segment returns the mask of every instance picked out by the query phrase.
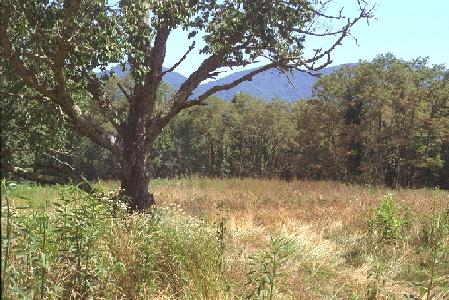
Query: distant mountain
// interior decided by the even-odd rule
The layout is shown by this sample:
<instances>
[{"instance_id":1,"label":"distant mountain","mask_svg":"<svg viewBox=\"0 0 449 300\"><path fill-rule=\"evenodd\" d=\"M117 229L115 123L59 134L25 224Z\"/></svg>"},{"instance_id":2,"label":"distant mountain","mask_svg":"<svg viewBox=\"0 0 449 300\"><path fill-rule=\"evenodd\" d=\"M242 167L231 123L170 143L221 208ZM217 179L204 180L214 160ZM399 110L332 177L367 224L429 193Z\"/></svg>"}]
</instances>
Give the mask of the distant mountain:
<instances>
[{"instance_id":1,"label":"distant mountain","mask_svg":"<svg viewBox=\"0 0 449 300\"><path fill-rule=\"evenodd\" d=\"M282 73L275 69L272 69L256 75L252 80L244 82L230 90L218 92L216 95L230 102L236 93L242 92L247 93L253 96L267 100L271 100L274 98L280 98L291 102L301 99L307 99L312 97L312 90L313 86L318 79L318 77L302 72L296 70L289 74L289 79ZM251 69L239 72L233 73L223 78L208 82L201 85L193 92L193 97L201 94L213 86L225 84L231 82L252 71ZM172 72L164 75L163 80L169 84L175 89L179 88L187 78L176 72ZM321 74L328 75L345 65L340 65L326 68L320 71ZM125 72L124 73L119 65L112 69L119 76L124 76Z\"/></svg>"},{"instance_id":2,"label":"distant mountain","mask_svg":"<svg viewBox=\"0 0 449 300\"><path fill-rule=\"evenodd\" d=\"M222 91L214 94L227 100L231 100L236 93L243 92L250 94L255 97L262 98L266 100L270 100L274 98L280 98L289 101L295 101L299 99L306 99L312 97L312 90L313 86L318 79L318 77L302 72L296 70L289 74L290 82L285 74L280 72L276 69L272 69L256 75L252 80L244 82L232 89L226 91ZM194 92L194 96L200 94L215 85L220 85L231 82L252 71L246 69L245 71L233 73L223 78L200 85ZM319 72L324 75L330 74L343 66L341 65L323 69Z\"/></svg>"},{"instance_id":3,"label":"distant mountain","mask_svg":"<svg viewBox=\"0 0 449 300\"><path fill-rule=\"evenodd\" d=\"M164 81L169 84L175 89L178 89L187 78L180 74L176 72L170 72L163 76L163 81Z\"/></svg>"},{"instance_id":4,"label":"distant mountain","mask_svg":"<svg viewBox=\"0 0 449 300\"><path fill-rule=\"evenodd\" d=\"M186 79L184 76L176 72L171 72L164 75L163 80L169 84L175 89L178 89ZM124 77L128 71L128 64L125 70L123 70L121 66L117 65L110 70L115 73L118 77ZM162 69L167 70L167 67Z\"/></svg>"}]
</instances>

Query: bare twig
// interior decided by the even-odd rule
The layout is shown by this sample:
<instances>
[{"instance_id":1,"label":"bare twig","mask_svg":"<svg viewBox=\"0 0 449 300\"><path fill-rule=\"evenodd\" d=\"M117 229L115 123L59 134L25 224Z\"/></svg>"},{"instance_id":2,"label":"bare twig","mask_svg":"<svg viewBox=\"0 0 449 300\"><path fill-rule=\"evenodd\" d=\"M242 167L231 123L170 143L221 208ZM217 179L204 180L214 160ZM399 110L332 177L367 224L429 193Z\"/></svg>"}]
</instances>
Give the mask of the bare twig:
<instances>
[{"instance_id":1,"label":"bare twig","mask_svg":"<svg viewBox=\"0 0 449 300\"><path fill-rule=\"evenodd\" d=\"M189 48L183 56L179 59L177 63L176 63L170 68L163 72L162 75L163 76L168 73L172 72L185 60L188 55L195 47L195 41L193 41Z\"/></svg>"}]
</instances>

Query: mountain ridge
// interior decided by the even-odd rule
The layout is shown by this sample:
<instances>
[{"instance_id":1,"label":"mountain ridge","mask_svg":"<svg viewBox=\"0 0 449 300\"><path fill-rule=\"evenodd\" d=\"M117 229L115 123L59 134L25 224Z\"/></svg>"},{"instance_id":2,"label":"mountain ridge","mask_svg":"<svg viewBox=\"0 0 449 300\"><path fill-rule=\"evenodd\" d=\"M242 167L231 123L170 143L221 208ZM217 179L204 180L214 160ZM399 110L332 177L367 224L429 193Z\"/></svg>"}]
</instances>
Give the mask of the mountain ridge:
<instances>
[{"instance_id":1,"label":"mountain ridge","mask_svg":"<svg viewBox=\"0 0 449 300\"><path fill-rule=\"evenodd\" d=\"M276 69L270 69L254 76L251 81L246 81L231 89L215 93L215 95L229 101L238 93L247 93L255 97L269 101L273 99L278 98L291 102L301 99L310 99L313 95L312 91L315 83L320 77L314 76L305 72L296 70L288 73L289 77L285 74ZM191 99L202 94L213 86L225 84L233 81L250 72L255 69L251 69L233 73L221 78L201 84L198 88L194 90ZM177 90L187 78L178 72L171 72L164 75L163 80ZM343 64L341 65L333 66L322 69L319 74L324 75L328 75L345 66L354 64ZM116 73L119 77L123 77L127 73L120 66L116 66L111 70Z\"/></svg>"},{"instance_id":2,"label":"mountain ridge","mask_svg":"<svg viewBox=\"0 0 449 300\"><path fill-rule=\"evenodd\" d=\"M254 97L261 98L268 101L273 99L278 98L288 101L295 101L301 99L308 99L312 97L312 92L313 86L320 77L296 70L289 72L288 76L276 69L271 69L254 76L252 80L243 82L237 86L229 90L217 92L215 95L229 101L234 97L234 95L240 92L248 93ZM216 85L221 85L231 82L252 71L253 69L243 71L230 74L220 79L202 84L194 91L193 96L199 95L208 89ZM332 73L344 65L342 65L325 68L319 74L327 75Z\"/></svg>"}]
</instances>

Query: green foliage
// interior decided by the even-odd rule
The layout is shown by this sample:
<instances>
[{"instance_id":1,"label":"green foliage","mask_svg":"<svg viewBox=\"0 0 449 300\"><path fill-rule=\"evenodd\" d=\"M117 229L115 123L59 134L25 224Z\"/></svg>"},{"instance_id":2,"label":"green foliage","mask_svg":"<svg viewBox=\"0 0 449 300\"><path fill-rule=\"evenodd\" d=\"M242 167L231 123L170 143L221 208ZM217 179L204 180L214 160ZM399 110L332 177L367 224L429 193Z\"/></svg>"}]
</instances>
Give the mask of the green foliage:
<instances>
[{"instance_id":1,"label":"green foliage","mask_svg":"<svg viewBox=\"0 0 449 300\"><path fill-rule=\"evenodd\" d=\"M356 65L346 66L332 74L321 78L315 86L316 97L327 104L332 110L322 113L328 118L332 118L331 126L318 131L328 144L327 148L333 161L343 169L342 175L346 180L369 183L380 183L395 187L415 185L446 186L447 179L442 181L442 176L446 171L446 150L448 123L447 105L449 97L449 82L447 78L447 68L441 65L429 66L427 58L419 58L410 62L399 59L390 54L380 55L370 62L363 61ZM313 130L306 127L308 131Z\"/></svg>"},{"instance_id":2,"label":"green foliage","mask_svg":"<svg viewBox=\"0 0 449 300\"><path fill-rule=\"evenodd\" d=\"M155 269L161 282L168 282L171 287L174 294L203 298L210 298L220 289L220 268L222 251L221 250L213 229L207 227L204 223L193 218L186 217L176 221L176 216L169 213L161 213L156 224L158 230L151 236L155 239L151 242L157 245L156 249L152 251L145 251L145 253L153 255L155 262ZM195 282L195 286L191 285Z\"/></svg>"},{"instance_id":3,"label":"green foliage","mask_svg":"<svg viewBox=\"0 0 449 300\"><path fill-rule=\"evenodd\" d=\"M316 87L316 99L289 103L276 98L270 102L242 93L236 95L230 104L216 97L209 98L207 106L186 111L164 129L153 145L150 154L150 173L153 178L170 178L191 175L218 177L281 177L287 179L298 178L353 181L392 186L434 186L447 187L449 160L447 100L449 95L447 69L441 66L429 66L426 59L419 59L410 64L387 53L371 61L344 67L333 74L321 78ZM88 179L106 179L119 177L119 164L112 154L86 139L68 135L64 120L41 117L48 112L59 116L60 112L48 101L31 100L21 104L8 95L2 126L3 154L1 160L30 169L52 173L58 165L49 155L69 164ZM128 93L132 93L134 82L130 75L123 78L110 78L107 84L108 94L122 119L126 119L129 102L117 86L119 82ZM97 104L87 105L88 99L79 98L79 102L87 104L85 112L111 132L115 131ZM168 102L173 92L166 84L158 88L155 112L160 112ZM14 84L12 78L3 84ZM29 110L36 112L36 116L30 115Z\"/></svg>"},{"instance_id":4,"label":"green foliage","mask_svg":"<svg viewBox=\"0 0 449 300\"><path fill-rule=\"evenodd\" d=\"M373 217L368 220L368 224L369 228L371 234L378 236L381 240L390 241L398 241L401 237L401 232L405 223L405 222L401 217L394 199L392 195L390 195L384 198L380 206L376 211Z\"/></svg>"},{"instance_id":5,"label":"green foliage","mask_svg":"<svg viewBox=\"0 0 449 300\"><path fill-rule=\"evenodd\" d=\"M2 100L0 106L0 112L1 116L0 125L2 129L0 134L2 146L2 153L1 160L2 166L7 165L30 167L34 165L38 168L47 159L46 154L62 149L68 137L68 130L63 116L55 104L33 91L23 85L15 74L10 69L5 67L6 63L4 59L0 59L0 66L5 72L2 71L2 79L0 86ZM6 172L2 172L2 176L6 176Z\"/></svg>"},{"instance_id":6,"label":"green foliage","mask_svg":"<svg viewBox=\"0 0 449 300\"><path fill-rule=\"evenodd\" d=\"M115 192L100 192L92 196L79 191L76 187L68 187L62 190L55 204L48 201L46 207L33 209L12 207L8 199L10 188L5 182L2 189L2 298L37 298L41 299L68 298L83 298L110 299L115 297L124 298L148 298L162 293L190 296L196 298L213 298L221 289L222 283L220 263L222 254L214 230L199 221L183 216L181 212L157 208L152 215L137 214L130 217Z\"/></svg>"},{"instance_id":7,"label":"green foliage","mask_svg":"<svg viewBox=\"0 0 449 300\"><path fill-rule=\"evenodd\" d=\"M449 234L449 209L444 211L439 214L434 216L429 220L424 223L422 229L422 242L424 246L431 246L436 243L440 246L445 246L441 244L442 240L445 236L445 235Z\"/></svg>"},{"instance_id":8,"label":"green foliage","mask_svg":"<svg viewBox=\"0 0 449 300\"><path fill-rule=\"evenodd\" d=\"M285 269L288 264L292 262L294 251L296 250L293 242L285 238L271 238L268 249L254 255L250 259L250 270L247 274L247 284L249 288L249 292L246 298L249 299L273 299L277 291L282 288L282 278L286 276Z\"/></svg>"},{"instance_id":9,"label":"green foliage","mask_svg":"<svg viewBox=\"0 0 449 300\"><path fill-rule=\"evenodd\" d=\"M303 66L304 62L313 66L326 56L324 50L309 60L304 56L307 37L327 35L344 37L357 20L371 17L371 10L364 1L357 1L360 15L337 30L314 32L316 24L346 20L344 16L329 16L325 11L329 3L316 1L123 1L110 5L104 0L67 3L63 1L38 2L9 0L2 7L0 67L4 70L1 85L2 166L15 166L52 175L62 173L65 178L73 171L90 179L125 176L118 163L146 168L146 164L126 161L136 155L128 153L136 141L142 142L139 159L151 162L152 177L172 177L197 174L218 177L238 176L331 179L400 186L446 186L449 170L448 113L449 78L447 69L442 65L429 66L428 59L421 58L408 62L395 58L392 54L380 55L372 61L344 67L333 74L321 78L315 88L316 100L306 103L287 103L277 99L265 102L244 94L236 94L231 104L212 97L205 97L203 104L209 104L206 108L187 111L174 123L169 121L194 102L189 99L198 85L223 67L246 66L256 61L261 56L270 58L281 69ZM166 43L171 31L182 28L190 40L201 31L202 47L198 51L209 56L179 91L172 91L162 80ZM112 64L122 68L122 72L112 72L106 71ZM70 136L72 128L83 138Z\"/></svg>"}]
</instances>

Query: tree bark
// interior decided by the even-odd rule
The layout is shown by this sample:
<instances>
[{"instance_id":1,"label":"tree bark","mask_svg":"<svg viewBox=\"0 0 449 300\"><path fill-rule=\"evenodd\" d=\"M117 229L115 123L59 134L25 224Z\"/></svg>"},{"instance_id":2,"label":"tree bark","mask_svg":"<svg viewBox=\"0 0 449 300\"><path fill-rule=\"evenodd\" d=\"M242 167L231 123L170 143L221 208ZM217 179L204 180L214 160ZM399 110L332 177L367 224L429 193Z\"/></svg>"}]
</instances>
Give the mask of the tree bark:
<instances>
[{"instance_id":1,"label":"tree bark","mask_svg":"<svg viewBox=\"0 0 449 300\"><path fill-rule=\"evenodd\" d=\"M146 166L142 164L141 166L136 165L130 169L126 168L122 168L121 177L121 183L122 195L128 198L129 207L130 211L141 211L146 209L150 207L155 203L153 195L148 191L149 185L149 176L148 171Z\"/></svg>"},{"instance_id":2,"label":"tree bark","mask_svg":"<svg viewBox=\"0 0 449 300\"><path fill-rule=\"evenodd\" d=\"M150 147L152 142L148 137L149 136L147 123L151 108L149 102L142 96L136 96L130 105L128 118L121 131L121 135L123 140L123 153L120 160L121 166L121 172L120 176L122 193L121 194L127 198L130 211L141 211L151 207L154 203L153 195L149 193L149 182L150 178L148 170L148 164ZM155 133L154 138L158 135Z\"/></svg>"},{"instance_id":3,"label":"tree bark","mask_svg":"<svg viewBox=\"0 0 449 300\"><path fill-rule=\"evenodd\" d=\"M137 152L130 156L131 159L128 159L122 163L120 176L121 186L121 194L127 198L130 211L141 211L150 207L155 203L153 195L149 191L149 183L150 179L148 169L147 161L145 153Z\"/></svg>"},{"instance_id":4,"label":"tree bark","mask_svg":"<svg viewBox=\"0 0 449 300\"><path fill-rule=\"evenodd\" d=\"M93 193L97 190L87 181L81 176L73 174L68 175L68 174L60 176L55 176L43 174L36 172L29 171L19 167L13 166L6 164L2 164L1 170L2 172L2 176L4 171L8 172L15 176L28 180L43 184L75 184L82 190L88 193Z\"/></svg>"}]
</instances>

